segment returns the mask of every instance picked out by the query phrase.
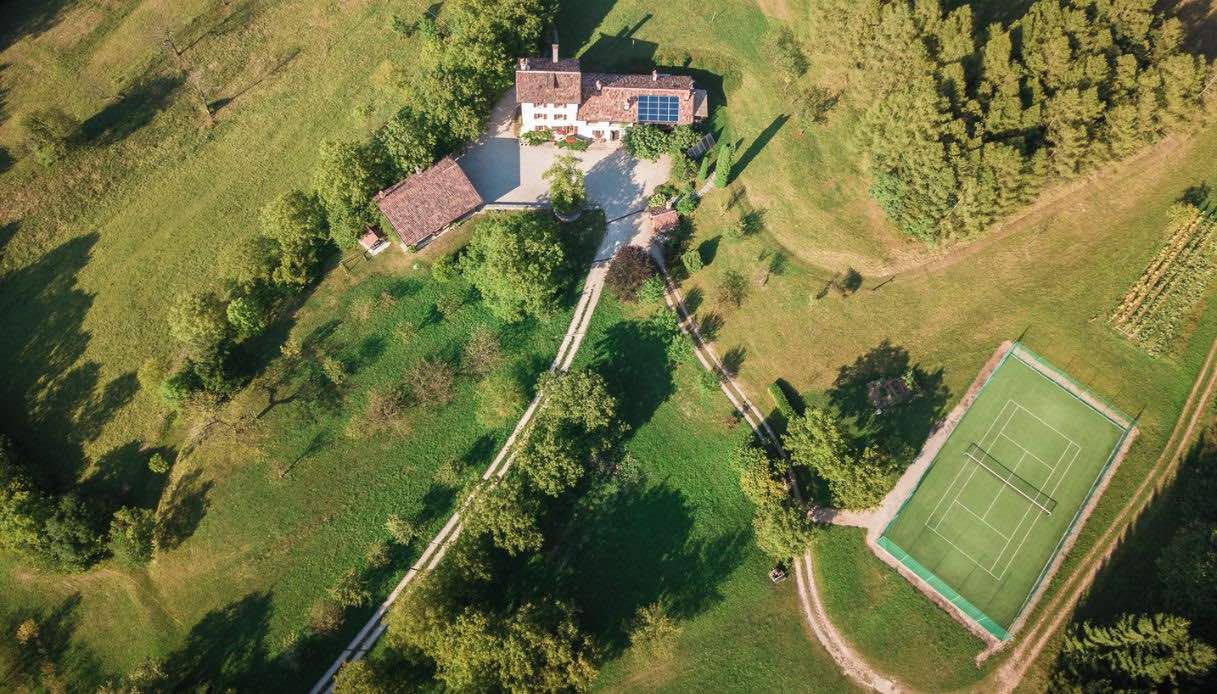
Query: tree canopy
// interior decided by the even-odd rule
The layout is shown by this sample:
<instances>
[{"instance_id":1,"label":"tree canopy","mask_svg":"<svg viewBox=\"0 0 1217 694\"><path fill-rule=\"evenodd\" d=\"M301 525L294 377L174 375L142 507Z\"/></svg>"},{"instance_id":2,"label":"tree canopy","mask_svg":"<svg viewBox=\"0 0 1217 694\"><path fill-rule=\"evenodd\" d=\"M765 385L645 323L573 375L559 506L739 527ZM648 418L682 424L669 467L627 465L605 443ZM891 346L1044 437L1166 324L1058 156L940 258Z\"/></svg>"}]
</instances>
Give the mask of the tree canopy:
<instances>
[{"instance_id":1,"label":"tree canopy","mask_svg":"<svg viewBox=\"0 0 1217 694\"><path fill-rule=\"evenodd\" d=\"M868 508L878 503L892 486L896 475L895 463L877 448L868 446L860 449L849 439L843 423L832 410L822 407L809 407L802 416L792 420L783 441L793 460L807 466L826 481L834 506L853 509Z\"/></svg>"},{"instance_id":2,"label":"tree canopy","mask_svg":"<svg viewBox=\"0 0 1217 694\"><path fill-rule=\"evenodd\" d=\"M907 233L927 241L974 234L1031 199L1050 180L1068 178L1129 153L1190 121L1198 112L1207 69L1202 58L1182 52L1180 21L1157 14L1152 0L1039 0L1011 24L978 28L968 3L945 11L940 0L833 0L815 5L817 33L852 65L851 98L865 110L863 130L869 153L873 195L893 221Z\"/></svg>"},{"instance_id":3,"label":"tree canopy","mask_svg":"<svg viewBox=\"0 0 1217 694\"><path fill-rule=\"evenodd\" d=\"M525 213L492 217L479 224L462 262L466 277L479 290L491 311L503 320L516 321L528 316L546 315L555 309L561 286L561 272L565 256L556 234L554 222L542 215Z\"/></svg>"},{"instance_id":4,"label":"tree canopy","mask_svg":"<svg viewBox=\"0 0 1217 694\"><path fill-rule=\"evenodd\" d=\"M1053 679L1054 689L1065 691L1105 692L1110 691L1157 691L1165 689L1176 690L1208 672L1217 658L1212 647L1192 637L1188 620L1169 614L1141 615L1124 614L1111 625L1097 625L1087 622L1071 628L1064 642Z\"/></svg>"}]
</instances>

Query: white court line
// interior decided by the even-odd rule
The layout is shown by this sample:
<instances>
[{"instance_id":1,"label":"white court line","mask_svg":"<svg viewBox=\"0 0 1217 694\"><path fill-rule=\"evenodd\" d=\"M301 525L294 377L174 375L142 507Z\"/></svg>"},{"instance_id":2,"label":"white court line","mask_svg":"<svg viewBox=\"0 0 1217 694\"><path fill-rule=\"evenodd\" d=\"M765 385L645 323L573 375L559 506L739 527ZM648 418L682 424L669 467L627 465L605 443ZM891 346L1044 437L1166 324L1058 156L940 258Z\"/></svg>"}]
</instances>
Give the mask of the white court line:
<instances>
[{"instance_id":1,"label":"white court line","mask_svg":"<svg viewBox=\"0 0 1217 694\"><path fill-rule=\"evenodd\" d=\"M985 511L983 518L987 518L988 514L1000 498L1006 487L1006 482L999 482L998 488ZM1024 448L1023 453L1013 468L1010 468L1013 473L1017 476L1017 472L1027 454Z\"/></svg>"},{"instance_id":2,"label":"white court line","mask_svg":"<svg viewBox=\"0 0 1217 694\"><path fill-rule=\"evenodd\" d=\"M1036 514L1018 546L1010 554L1005 566L1000 575L1004 577L1013 561L1029 537L1035 526L1043 514ZM1012 533L1011 537L1016 536L1021 528L1031 510L1031 505L1029 504L1018 524ZM1006 555L1006 551L1009 547L1009 540L998 554L993 566L994 570ZM1069 451L1070 445L1080 450L1076 443L1069 442L1058 458L1057 464L1054 469L1059 468L1060 462ZM1062 472L1049 496L1053 496L1064 478L1069 471L1068 465ZM1077 452L1071 461L1076 460ZM1051 475L1048 480L1051 481Z\"/></svg>"},{"instance_id":3,"label":"white court line","mask_svg":"<svg viewBox=\"0 0 1217 694\"><path fill-rule=\"evenodd\" d=\"M1002 576L1008 571L1014 560L1044 514L1038 514L1033 520L1022 540L1019 545L1010 555L1010 557L1002 571ZM1055 496L1060 485L1067 476L1069 471L1078 458L1082 449L1078 444L1073 443L1074 450L1074 454L1062 474L1058 479L1054 487L1051 495Z\"/></svg>"},{"instance_id":4,"label":"white court line","mask_svg":"<svg viewBox=\"0 0 1217 694\"><path fill-rule=\"evenodd\" d=\"M1004 430L1000 437L1006 439L1011 443L1021 449L1023 452L1041 465L1047 468L1051 472L1055 472L1057 468L1056 466L1048 464L1036 455L1032 453L1024 447L1014 438L1004 433ZM1067 451L1071 444L1067 442L1067 446L1063 449ZM1048 478L1051 479L1051 474Z\"/></svg>"},{"instance_id":5,"label":"white court line","mask_svg":"<svg viewBox=\"0 0 1217 694\"><path fill-rule=\"evenodd\" d=\"M1017 403L1015 404L1030 416L1036 419L1050 429L1051 429L1069 443L1074 445L1078 445L1072 438L1066 435L1030 410Z\"/></svg>"},{"instance_id":6,"label":"white court line","mask_svg":"<svg viewBox=\"0 0 1217 694\"><path fill-rule=\"evenodd\" d=\"M943 535L932 528L929 528L933 533L937 535L945 542L951 546L960 554L965 557L979 568L987 573L996 580L1000 580L987 568L978 562L969 554L960 548Z\"/></svg>"},{"instance_id":7,"label":"white court line","mask_svg":"<svg viewBox=\"0 0 1217 694\"><path fill-rule=\"evenodd\" d=\"M963 465L958 468L955 478L953 478L951 483L940 498L927 519L932 518L937 514L942 505L951 495L952 490L955 490L955 494L951 499L952 503L956 502L963 489L965 489L975 473L975 466L969 466ZM986 439L993 428L1005 413L1012 401L1008 399L999 412L998 416L991 422L988 430L986 432L985 437ZM958 490L954 489L961 474L969 467L971 468L969 477ZM926 526L934 530L940 525L942 517L940 515L938 521L932 528L927 521Z\"/></svg>"},{"instance_id":8,"label":"white court line","mask_svg":"<svg viewBox=\"0 0 1217 694\"><path fill-rule=\"evenodd\" d=\"M1003 539L1007 540L1011 539L1008 535L989 523L982 517L962 503L956 501L955 504L978 519L983 524L992 530Z\"/></svg>"}]
</instances>

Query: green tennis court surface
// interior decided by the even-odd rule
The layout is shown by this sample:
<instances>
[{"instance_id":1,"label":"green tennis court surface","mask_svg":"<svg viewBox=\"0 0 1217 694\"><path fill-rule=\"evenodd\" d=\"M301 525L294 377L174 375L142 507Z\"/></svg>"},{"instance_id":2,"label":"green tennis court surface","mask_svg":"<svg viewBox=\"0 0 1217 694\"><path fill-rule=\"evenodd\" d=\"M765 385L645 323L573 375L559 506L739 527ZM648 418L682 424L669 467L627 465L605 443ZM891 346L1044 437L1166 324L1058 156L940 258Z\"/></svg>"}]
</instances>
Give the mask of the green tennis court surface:
<instances>
[{"instance_id":1,"label":"green tennis court surface","mask_svg":"<svg viewBox=\"0 0 1217 694\"><path fill-rule=\"evenodd\" d=\"M1081 390L1059 383L1068 379L1017 343L994 371L930 465L921 481L879 539L880 546L996 637L1004 640L1045 574L1094 489L1108 469L1131 425L1119 413L1104 414L1075 394Z\"/></svg>"}]
</instances>

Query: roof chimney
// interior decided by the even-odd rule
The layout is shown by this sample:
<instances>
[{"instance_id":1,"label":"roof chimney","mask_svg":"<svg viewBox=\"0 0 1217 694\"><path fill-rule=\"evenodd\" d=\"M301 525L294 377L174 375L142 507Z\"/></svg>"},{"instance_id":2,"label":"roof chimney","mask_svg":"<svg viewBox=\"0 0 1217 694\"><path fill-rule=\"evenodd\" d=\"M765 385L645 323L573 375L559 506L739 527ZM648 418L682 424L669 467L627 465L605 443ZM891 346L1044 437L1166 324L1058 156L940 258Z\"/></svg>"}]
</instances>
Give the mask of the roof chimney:
<instances>
[{"instance_id":1,"label":"roof chimney","mask_svg":"<svg viewBox=\"0 0 1217 694\"><path fill-rule=\"evenodd\" d=\"M595 82L595 87L598 92L602 90L602 84L601 80L597 79Z\"/></svg>"},{"instance_id":2,"label":"roof chimney","mask_svg":"<svg viewBox=\"0 0 1217 694\"><path fill-rule=\"evenodd\" d=\"M559 62L559 45L560 44L556 43L551 44L552 52L552 62L556 63Z\"/></svg>"},{"instance_id":3,"label":"roof chimney","mask_svg":"<svg viewBox=\"0 0 1217 694\"><path fill-rule=\"evenodd\" d=\"M652 80L657 82L658 80L659 73L658 73L657 69L652 71Z\"/></svg>"},{"instance_id":4,"label":"roof chimney","mask_svg":"<svg viewBox=\"0 0 1217 694\"><path fill-rule=\"evenodd\" d=\"M519 69L526 72L529 68L529 63L527 58L519 58Z\"/></svg>"},{"instance_id":5,"label":"roof chimney","mask_svg":"<svg viewBox=\"0 0 1217 694\"><path fill-rule=\"evenodd\" d=\"M623 107L625 111L629 111L631 108L631 100L627 98L624 101Z\"/></svg>"}]
</instances>

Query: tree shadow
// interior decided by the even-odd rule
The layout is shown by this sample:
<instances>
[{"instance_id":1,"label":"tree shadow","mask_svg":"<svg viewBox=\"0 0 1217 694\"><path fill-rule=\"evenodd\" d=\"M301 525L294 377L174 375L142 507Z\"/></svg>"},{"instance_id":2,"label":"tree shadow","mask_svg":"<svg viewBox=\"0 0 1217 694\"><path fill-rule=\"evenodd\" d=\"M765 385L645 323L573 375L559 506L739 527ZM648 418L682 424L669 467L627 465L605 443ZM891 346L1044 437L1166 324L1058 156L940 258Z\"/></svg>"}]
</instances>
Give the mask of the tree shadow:
<instances>
[{"instance_id":1,"label":"tree shadow","mask_svg":"<svg viewBox=\"0 0 1217 694\"><path fill-rule=\"evenodd\" d=\"M1158 9L1168 16L1177 16L1182 23L1184 30L1183 46L1187 51L1202 54L1208 62L1217 56L1217 11L1210 0L1162 0L1158 5Z\"/></svg>"},{"instance_id":2,"label":"tree shadow","mask_svg":"<svg viewBox=\"0 0 1217 694\"><path fill-rule=\"evenodd\" d=\"M782 128L789 119L788 115L780 114L753 140L743 154L736 159L732 166L731 179L735 179L744 172L757 155L763 150Z\"/></svg>"},{"instance_id":3,"label":"tree shadow","mask_svg":"<svg viewBox=\"0 0 1217 694\"><path fill-rule=\"evenodd\" d=\"M722 237L721 235L716 235L701 242L698 247L698 251L704 265L709 266L716 260L717 253Z\"/></svg>"},{"instance_id":4,"label":"tree shadow","mask_svg":"<svg viewBox=\"0 0 1217 694\"><path fill-rule=\"evenodd\" d=\"M928 371L917 365L911 365L908 351L885 340L858 358L853 364L840 367L836 378L827 393L830 402L844 415L854 418L862 436L877 443L883 449L896 456L908 456L907 463L945 413L945 407L951 393L943 381L943 369ZM913 397L906 402L885 409L880 413L870 399L868 386L876 380L902 378L911 373Z\"/></svg>"},{"instance_id":5,"label":"tree shadow","mask_svg":"<svg viewBox=\"0 0 1217 694\"><path fill-rule=\"evenodd\" d=\"M12 166L14 162L14 159L9 149L3 146L0 146L0 174L7 172ZM3 114L3 91L0 89L0 118Z\"/></svg>"},{"instance_id":6,"label":"tree shadow","mask_svg":"<svg viewBox=\"0 0 1217 694\"><path fill-rule=\"evenodd\" d=\"M714 312L709 312L701 317L698 330L703 340L707 342L714 342L725 322L721 314Z\"/></svg>"},{"instance_id":7,"label":"tree shadow","mask_svg":"<svg viewBox=\"0 0 1217 694\"><path fill-rule=\"evenodd\" d=\"M133 440L109 450L95 461L92 474L79 485L80 494L90 501L90 505L101 510L107 515L111 514L121 506L133 506L147 508L155 508L166 487L167 475L154 473L148 468L148 462L152 455L158 454L171 461L176 456L172 448L144 449L140 440Z\"/></svg>"},{"instance_id":8,"label":"tree shadow","mask_svg":"<svg viewBox=\"0 0 1217 694\"><path fill-rule=\"evenodd\" d=\"M270 593L254 593L208 613L191 628L182 645L166 658L164 668L170 680L183 690L202 686L209 691L248 690L257 685L272 685L276 674L270 671L266 640L269 630L272 606Z\"/></svg>"},{"instance_id":9,"label":"tree shadow","mask_svg":"<svg viewBox=\"0 0 1217 694\"><path fill-rule=\"evenodd\" d=\"M689 315L691 316L695 314L704 302L704 293L699 287L694 287L685 292L684 302Z\"/></svg>"},{"instance_id":10,"label":"tree shadow","mask_svg":"<svg viewBox=\"0 0 1217 694\"><path fill-rule=\"evenodd\" d=\"M1212 189L1208 182L1202 182L1188 187L1180 197L1179 201L1199 207L1205 207L1209 202L1212 193Z\"/></svg>"},{"instance_id":11,"label":"tree shadow","mask_svg":"<svg viewBox=\"0 0 1217 694\"><path fill-rule=\"evenodd\" d=\"M7 669L0 669L0 685L7 691L53 691L57 683L61 688L66 683L101 681L105 677L102 665L95 652L73 637L81 623L80 607L83 596L79 593L73 593L54 606L32 608L14 606L0 621L5 638L13 641L19 625L27 619L33 620L39 629L35 641L19 649L13 644L13 659L7 663ZM44 670L44 663L52 667Z\"/></svg>"},{"instance_id":12,"label":"tree shadow","mask_svg":"<svg viewBox=\"0 0 1217 694\"><path fill-rule=\"evenodd\" d=\"M202 481L202 470L196 469L182 475L166 493L166 497L161 502L154 537L156 546L162 550L170 550L179 546L194 533L210 505L209 494L214 485L212 480Z\"/></svg>"},{"instance_id":13,"label":"tree shadow","mask_svg":"<svg viewBox=\"0 0 1217 694\"><path fill-rule=\"evenodd\" d=\"M41 34L54 26L60 18L60 13L69 3L65 0L8 0L4 5L4 21L0 23L0 52L24 37Z\"/></svg>"},{"instance_id":14,"label":"tree shadow","mask_svg":"<svg viewBox=\"0 0 1217 694\"><path fill-rule=\"evenodd\" d=\"M738 374L746 358L747 352L745 346L735 346L724 353L720 359L724 372L730 376L734 377Z\"/></svg>"},{"instance_id":15,"label":"tree shadow","mask_svg":"<svg viewBox=\"0 0 1217 694\"><path fill-rule=\"evenodd\" d=\"M628 624L640 607L662 600L671 615L679 619L689 619L723 599L719 585L742 562L750 546L746 532L732 530L709 539L694 538L694 507L681 491L665 483L624 492L589 515L578 520L581 533L572 543L572 558L568 579L576 603L582 606L585 626L607 647L610 656L618 654L628 645Z\"/></svg>"},{"instance_id":16,"label":"tree shadow","mask_svg":"<svg viewBox=\"0 0 1217 694\"><path fill-rule=\"evenodd\" d=\"M101 427L134 393L134 383L126 374L113 380L97 394L102 369L94 362L80 362L91 337L82 328L95 296L81 289L76 281L100 236L92 232L65 242L26 267L10 271L0 278L0 314L5 316L5 329L0 330L0 368L6 375L0 382L0 416L5 420L5 431L22 450L38 451L40 484L65 490L75 483L86 465L82 442L96 436Z\"/></svg>"},{"instance_id":17,"label":"tree shadow","mask_svg":"<svg viewBox=\"0 0 1217 694\"><path fill-rule=\"evenodd\" d=\"M620 417L629 427L637 427L649 420L655 411L674 391L675 387L671 372L667 347L670 336L665 334L654 324L648 321L629 321L612 325L593 347L593 368L605 378L610 392L616 397Z\"/></svg>"},{"instance_id":18,"label":"tree shadow","mask_svg":"<svg viewBox=\"0 0 1217 694\"><path fill-rule=\"evenodd\" d=\"M1212 503L1213 494L1217 494L1217 430L1211 426L1186 453L1175 476L1152 500L1146 509L1127 530L1110 558L1099 571L1091 587L1080 601L1074 617L1075 621L1094 620L1108 622L1123 613L1156 612L1179 612L1170 605L1158 568L1159 558L1176 533L1192 522L1217 522L1217 508ZM1192 619L1192 632L1209 643L1217 642L1217 623L1191 615L1182 614ZM1208 677L1209 684L1217 681L1217 672Z\"/></svg>"},{"instance_id":19,"label":"tree shadow","mask_svg":"<svg viewBox=\"0 0 1217 694\"><path fill-rule=\"evenodd\" d=\"M91 144L106 145L120 141L146 125L164 108L170 103L174 94L184 81L180 76L156 75L139 81L130 87L117 98L81 124L80 132L83 140Z\"/></svg>"}]
</instances>

